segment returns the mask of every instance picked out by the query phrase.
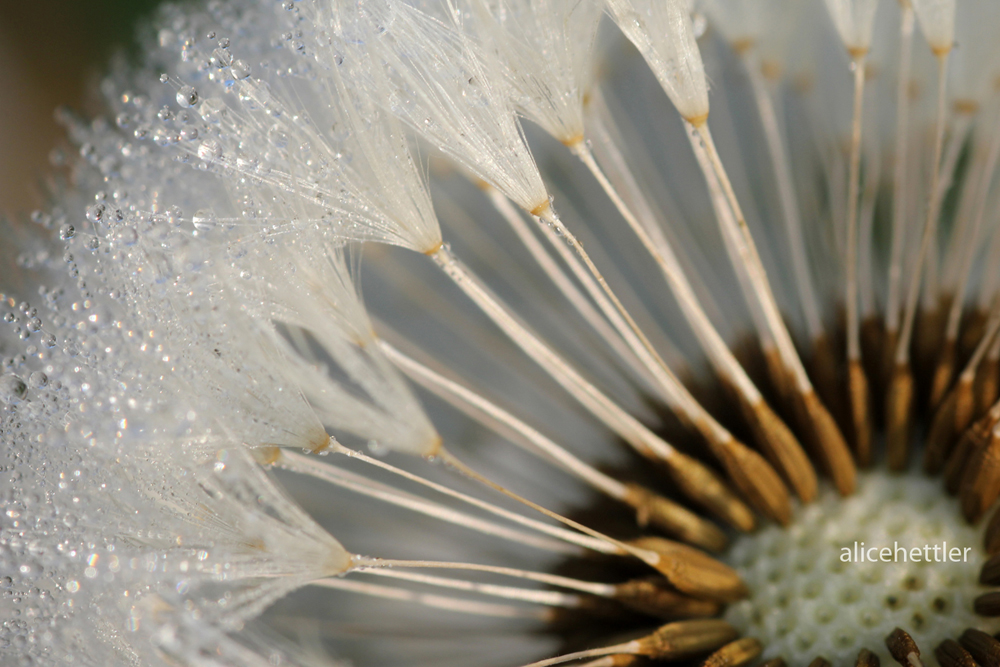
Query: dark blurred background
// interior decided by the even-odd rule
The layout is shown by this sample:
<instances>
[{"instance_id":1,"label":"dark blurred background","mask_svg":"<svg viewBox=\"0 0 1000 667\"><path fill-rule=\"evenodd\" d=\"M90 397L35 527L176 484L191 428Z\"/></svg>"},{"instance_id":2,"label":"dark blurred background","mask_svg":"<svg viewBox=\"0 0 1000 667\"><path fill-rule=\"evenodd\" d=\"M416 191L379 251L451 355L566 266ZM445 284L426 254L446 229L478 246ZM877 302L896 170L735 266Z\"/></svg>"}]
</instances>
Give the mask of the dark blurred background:
<instances>
[{"instance_id":1,"label":"dark blurred background","mask_svg":"<svg viewBox=\"0 0 1000 667\"><path fill-rule=\"evenodd\" d=\"M59 105L68 105L77 109L85 109L87 93L93 87L110 56L119 49L136 49L134 35L138 24L151 15L161 0L0 0L0 215L23 216L43 203L41 182L48 169L48 152L62 140L62 129L53 121L53 110Z\"/></svg>"}]
</instances>

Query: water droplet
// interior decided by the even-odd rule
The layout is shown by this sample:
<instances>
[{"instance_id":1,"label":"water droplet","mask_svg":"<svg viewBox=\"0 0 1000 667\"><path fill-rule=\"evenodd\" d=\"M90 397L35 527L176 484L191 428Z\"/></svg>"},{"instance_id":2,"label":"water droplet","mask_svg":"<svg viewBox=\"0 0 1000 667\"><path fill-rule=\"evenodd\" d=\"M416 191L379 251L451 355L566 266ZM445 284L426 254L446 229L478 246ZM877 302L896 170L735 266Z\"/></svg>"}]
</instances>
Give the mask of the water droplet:
<instances>
[{"instance_id":1,"label":"water droplet","mask_svg":"<svg viewBox=\"0 0 1000 667\"><path fill-rule=\"evenodd\" d=\"M186 108L193 106L198 102L199 97L197 92L191 85L185 85L179 89L176 95L176 100L179 105Z\"/></svg>"},{"instance_id":2,"label":"water droplet","mask_svg":"<svg viewBox=\"0 0 1000 667\"><path fill-rule=\"evenodd\" d=\"M166 127L157 127L153 135L153 140L158 146L165 147L171 145L177 141L177 135L172 132Z\"/></svg>"},{"instance_id":3,"label":"water droplet","mask_svg":"<svg viewBox=\"0 0 1000 667\"><path fill-rule=\"evenodd\" d=\"M65 224L60 227L59 235L62 240L68 240L74 237L76 231L74 226L69 224Z\"/></svg>"},{"instance_id":4,"label":"water droplet","mask_svg":"<svg viewBox=\"0 0 1000 667\"><path fill-rule=\"evenodd\" d=\"M219 69L223 69L229 66L233 61L232 54L224 48L218 48L213 51L211 58L211 61L214 66Z\"/></svg>"},{"instance_id":5,"label":"water droplet","mask_svg":"<svg viewBox=\"0 0 1000 667\"><path fill-rule=\"evenodd\" d=\"M96 223L101 221L104 215L105 207L103 204L98 203L88 207L86 214L87 219L92 222Z\"/></svg>"},{"instance_id":6,"label":"water droplet","mask_svg":"<svg viewBox=\"0 0 1000 667\"><path fill-rule=\"evenodd\" d=\"M116 232L116 240L121 243L127 246L132 246L137 242L138 238L137 231L132 227L125 227Z\"/></svg>"},{"instance_id":7,"label":"water droplet","mask_svg":"<svg viewBox=\"0 0 1000 667\"><path fill-rule=\"evenodd\" d=\"M43 346L50 349L56 346L56 337L52 334L44 334L41 339Z\"/></svg>"},{"instance_id":8,"label":"water droplet","mask_svg":"<svg viewBox=\"0 0 1000 667\"><path fill-rule=\"evenodd\" d=\"M251 73L251 68L249 64L242 60L238 59L231 64L231 70L233 78L237 80L242 80L248 78Z\"/></svg>"},{"instance_id":9,"label":"water droplet","mask_svg":"<svg viewBox=\"0 0 1000 667\"><path fill-rule=\"evenodd\" d=\"M288 134L284 132L281 126L275 123L268 131L267 136L269 142L274 146L280 149L283 149L287 147L289 140Z\"/></svg>"},{"instance_id":10,"label":"water droplet","mask_svg":"<svg viewBox=\"0 0 1000 667\"><path fill-rule=\"evenodd\" d=\"M21 378L12 374L7 374L0 377L0 400L11 405L15 405L21 402L27 392L27 386Z\"/></svg>"},{"instance_id":11,"label":"water droplet","mask_svg":"<svg viewBox=\"0 0 1000 667\"><path fill-rule=\"evenodd\" d=\"M199 146L198 155L202 160L210 161L219 159L222 155L222 146L217 140L211 139L204 142Z\"/></svg>"},{"instance_id":12,"label":"water droplet","mask_svg":"<svg viewBox=\"0 0 1000 667\"><path fill-rule=\"evenodd\" d=\"M48 377L44 372L36 371L29 375L27 384L32 389L39 389L45 387L48 383Z\"/></svg>"},{"instance_id":13,"label":"water droplet","mask_svg":"<svg viewBox=\"0 0 1000 667\"><path fill-rule=\"evenodd\" d=\"M216 225L217 221L215 215L210 211L201 210L201 211L196 212L192 218L192 222L195 228L202 231L211 229Z\"/></svg>"},{"instance_id":14,"label":"water droplet","mask_svg":"<svg viewBox=\"0 0 1000 667\"><path fill-rule=\"evenodd\" d=\"M203 101L199 107L199 112L203 120L210 123L218 123L226 113L226 107L224 102L217 98L211 98Z\"/></svg>"}]
</instances>

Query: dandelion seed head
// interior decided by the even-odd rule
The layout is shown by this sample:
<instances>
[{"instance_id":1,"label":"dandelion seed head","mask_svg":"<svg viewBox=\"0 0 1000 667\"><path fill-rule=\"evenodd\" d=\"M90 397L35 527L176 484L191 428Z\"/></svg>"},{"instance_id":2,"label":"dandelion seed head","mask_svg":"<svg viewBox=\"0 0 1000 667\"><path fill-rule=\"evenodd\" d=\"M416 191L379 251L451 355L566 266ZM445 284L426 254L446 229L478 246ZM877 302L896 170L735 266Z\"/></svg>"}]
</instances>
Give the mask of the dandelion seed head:
<instances>
[{"instance_id":1,"label":"dandelion seed head","mask_svg":"<svg viewBox=\"0 0 1000 667\"><path fill-rule=\"evenodd\" d=\"M742 2L525 0L434 2L211 1L202 6L166 6L141 62L116 65L99 87L108 109L97 121L59 113L75 150L54 161L66 176L28 226L2 221L0 314L0 591L0 642L20 663L330 665L330 649L364 664L515 664L575 646L677 659L669 638L679 632L710 665L766 659L851 661L862 646L880 653L892 628L906 628L927 655L968 628L997 629L979 572L992 529L981 519L996 497L994 414L1000 347L995 272L1000 242L991 210L993 83L997 61L982 17L947 2L913 2L914 15L873 2ZM918 389L901 413L907 435L892 460L944 467L957 501L917 473L864 472L854 495L855 468L881 459L874 423L851 408L881 406L890 327L903 298L883 299L883 283L925 273L912 370ZM871 566L839 560L854 541L880 547L943 542L975 552L972 562ZM905 43L907 25L936 51L975 41L940 79L946 115L935 116L932 50L896 66L897 30ZM949 298L970 308L945 346L931 336ZM908 225L936 210L924 194L943 200L926 254ZM936 407L924 409L926 379L950 373ZM647 640L607 650L617 632L647 632ZM847 69L843 47L866 68ZM441 576L414 573L422 568L458 570ZM598 29L606 9L618 26Z\"/></svg>"}]
</instances>

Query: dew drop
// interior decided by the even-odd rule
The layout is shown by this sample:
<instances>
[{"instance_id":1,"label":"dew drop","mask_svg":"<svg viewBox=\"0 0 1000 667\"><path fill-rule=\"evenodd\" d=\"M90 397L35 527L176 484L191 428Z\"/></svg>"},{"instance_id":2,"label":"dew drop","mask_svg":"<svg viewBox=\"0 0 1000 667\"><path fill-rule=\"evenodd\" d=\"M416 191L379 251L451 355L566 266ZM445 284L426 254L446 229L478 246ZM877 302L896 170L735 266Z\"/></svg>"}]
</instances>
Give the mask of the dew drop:
<instances>
[{"instance_id":1,"label":"dew drop","mask_svg":"<svg viewBox=\"0 0 1000 667\"><path fill-rule=\"evenodd\" d=\"M281 126L277 124L271 126L267 133L268 141L277 148L282 149L286 148L289 142L288 134L284 132Z\"/></svg>"},{"instance_id":2,"label":"dew drop","mask_svg":"<svg viewBox=\"0 0 1000 667\"><path fill-rule=\"evenodd\" d=\"M21 378L12 374L7 374L0 377L0 400L11 405L15 405L21 402L27 392L27 386Z\"/></svg>"},{"instance_id":3,"label":"dew drop","mask_svg":"<svg viewBox=\"0 0 1000 667\"><path fill-rule=\"evenodd\" d=\"M132 227L126 227L119 230L116 234L116 240L121 243L127 246L132 246L137 242L138 238L137 231Z\"/></svg>"},{"instance_id":4,"label":"dew drop","mask_svg":"<svg viewBox=\"0 0 1000 667\"><path fill-rule=\"evenodd\" d=\"M198 155L202 160L209 161L219 159L222 155L222 145L216 140L210 139L201 144L198 149Z\"/></svg>"},{"instance_id":5,"label":"dew drop","mask_svg":"<svg viewBox=\"0 0 1000 667\"><path fill-rule=\"evenodd\" d=\"M36 389L44 388L48 383L48 377L44 372L36 371L29 375L27 383L31 389Z\"/></svg>"},{"instance_id":6,"label":"dew drop","mask_svg":"<svg viewBox=\"0 0 1000 667\"><path fill-rule=\"evenodd\" d=\"M96 223L101 221L106 210L103 204L98 203L88 207L86 214L87 219L92 222Z\"/></svg>"},{"instance_id":7,"label":"dew drop","mask_svg":"<svg viewBox=\"0 0 1000 667\"><path fill-rule=\"evenodd\" d=\"M232 63L232 56L230 52L223 48L217 48L212 52L211 62L219 69L223 69Z\"/></svg>"},{"instance_id":8,"label":"dew drop","mask_svg":"<svg viewBox=\"0 0 1000 667\"><path fill-rule=\"evenodd\" d=\"M210 123L218 123L226 113L226 107L224 102L217 98L211 98L203 101L199 107L199 112L203 120Z\"/></svg>"},{"instance_id":9,"label":"dew drop","mask_svg":"<svg viewBox=\"0 0 1000 667\"><path fill-rule=\"evenodd\" d=\"M242 60L238 59L231 64L231 70L233 78L237 80L242 80L249 77L251 73L251 68L249 64Z\"/></svg>"},{"instance_id":10,"label":"dew drop","mask_svg":"<svg viewBox=\"0 0 1000 667\"><path fill-rule=\"evenodd\" d=\"M61 226L59 231L59 235L62 240L68 240L74 237L76 231L73 225L67 224Z\"/></svg>"},{"instance_id":11,"label":"dew drop","mask_svg":"<svg viewBox=\"0 0 1000 667\"><path fill-rule=\"evenodd\" d=\"M181 106L187 108L194 106L198 101L199 97L197 91L190 85L183 86L177 91L176 98L177 103Z\"/></svg>"}]
</instances>

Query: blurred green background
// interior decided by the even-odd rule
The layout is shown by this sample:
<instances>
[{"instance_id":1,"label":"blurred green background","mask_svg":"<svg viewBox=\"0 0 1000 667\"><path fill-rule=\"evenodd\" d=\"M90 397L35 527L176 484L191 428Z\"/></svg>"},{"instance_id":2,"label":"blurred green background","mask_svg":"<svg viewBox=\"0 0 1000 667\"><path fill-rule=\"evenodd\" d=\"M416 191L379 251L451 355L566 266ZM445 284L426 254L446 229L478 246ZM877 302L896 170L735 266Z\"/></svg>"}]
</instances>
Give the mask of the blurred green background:
<instances>
[{"instance_id":1,"label":"blurred green background","mask_svg":"<svg viewBox=\"0 0 1000 667\"><path fill-rule=\"evenodd\" d=\"M68 105L77 109L87 109L86 98L111 54L122 48L135 48L134 36L137 24L151 15L161 0L0 0L0 214L20 216L43 203L39 185L49 169L47 160L48 152L62 140L62 130L53 120L53 111L57 105Z\"/></svg>"}]
</instances>

